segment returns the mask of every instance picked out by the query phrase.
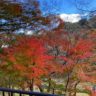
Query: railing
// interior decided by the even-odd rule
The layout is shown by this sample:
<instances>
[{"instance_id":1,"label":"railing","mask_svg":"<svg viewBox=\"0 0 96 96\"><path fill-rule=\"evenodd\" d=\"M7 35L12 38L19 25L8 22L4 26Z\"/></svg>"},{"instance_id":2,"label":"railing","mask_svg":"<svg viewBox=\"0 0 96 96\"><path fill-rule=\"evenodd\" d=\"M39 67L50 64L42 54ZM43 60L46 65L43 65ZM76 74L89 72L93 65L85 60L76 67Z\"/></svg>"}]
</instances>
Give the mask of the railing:
<instances>
[{"instance_id":1,"label":"railing","mask_svg":"<svg viewBox=\"0 0 96 96\"><path fill-rule=\"evenodd\" d=\"M14 95L15 93L20 94L17 96L21 96L25 94L25 95L30 96L58 96L53 94L48 94L36 92L25 91L19 90L10 89L4 88L0 88L0 92L2 93L0 96L6 96L5 92L9 93L9 95L7 96L16 96Z\"/></svg>"}]
</instances>

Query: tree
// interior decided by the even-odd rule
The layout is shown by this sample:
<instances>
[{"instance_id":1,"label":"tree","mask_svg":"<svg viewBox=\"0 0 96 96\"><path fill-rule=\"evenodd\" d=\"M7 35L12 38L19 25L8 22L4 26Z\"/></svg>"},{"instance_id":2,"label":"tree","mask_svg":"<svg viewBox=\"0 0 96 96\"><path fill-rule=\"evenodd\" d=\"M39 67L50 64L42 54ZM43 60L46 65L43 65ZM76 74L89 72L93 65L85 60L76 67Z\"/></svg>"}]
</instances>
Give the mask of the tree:
<instances>
[{"instance_id":1,"label":"tree","mask_svg":"<svg viewBox=\"0 0 96 96\"><path fill-rule=\"evenodd\" d=\"M45 30L47 29L43 27L45 26L45 27L47 26L48 27L49 25L49 29L50 29L51 26L52 29L51 25L50 27L49 24L51 24L52 26L51 21L52 20L54 21L55 18L56 19L54 15L54 18L53 20L53 17L51 18L50 18L51 16L50 14L50 17L42 16L41 10L40 10L39 6L39 2L36 0L30 0L27 2L23 3L17 2L19 1L15 2L14 0L1 0L0 3L0 27L1 25L0 31L6 33L4 32L10 33L11 31L11 33L15 31L15 32L20 31L20 29L26 30L30 30L36 32L40 31L41 30Z\"/></svg>"},{"instance_id":2,"label":"tree","mask_svg":"<svg viewBox=\"0 0 96 96\"><path fill-rule=\"evenodd\" d=\"M44 40L46 43L46 47L47 45L49 52L48 50L48 54L54 55L55 57L55 66L60 65L57 68L57 69L60 75L61 74L63 73L62 77L63 75L66 79L65 90L66 93L69 93L70 91L70 96L73 94L74 94L74 96L76 95L76 87L80 81L77 74L81 72L77 71L77 70L81 69L80 68L76 66L89 66L87 63L87 65L85 64L86 60L90 60L88 59L94 55L94 53L95 43L93 39L91 39L91 35L88 35L91 33L86 31L84 32L77 32L79 33L73 32L74 33L70 32L65 32L61 29L57 29L43 36L45 37ZM53 72L56 74L59 74L55 72L57 71L55 71ZM71 94L71 90L73 91ZM52 76L49 77L52 78ZM91 65L90 67L92 68ZM50 74L52 75L51 72ZM59 68L60 66L60 70Z\"/></svg>"},{"instance_id":3,"label":"tree","mask_svg":"<svg viewBox=\"0 0 96 96\"><path fill-rule=\"evenodd\" d=\"M76 74L82 74L80 73L82 72L78 70L82 69L82 67L86 69L85 65L86 66L91 68L93 67L89 65L91 64L86 63L88 64L84 63L89 61L86 61L90 59L90 57L94 56L94 51L93 51L95 47L95 44L93 40L89 40L91 39L88 37L87 37L83 38L85 37L81 38L81 37L77 40L79 41L76 41L73 47L74 48L72 48L69 50L69 55L72 60L73 60L74 64L73 68L71 69L71 73L70 73L72 77L70 77L70 79L71 83L72 83L70 88L72 88L72 85L74 89L74 86L75 86L76 88L77 84L81 81L77 79L77 81L76 78L78 77L78 75L76 77ZM76 79L77 83L76 84L76 86L74 85L74 83ZM95 76L93 74L93 80L95 80ZM72 53L70 53L73 49L74 50ZM82 75L82 78L81 77L80 75L79 77L82 79L83 77ZM76 96L76 93L74 93L74 96ZM90 82L91 82L91 78L89 81ZM85 70L84 73L85 74L86 74ZM87 75L86 78L88 80ZM76 67L79 66L78 68ZM91 70L93 71L92 68ZM91 77L90 75L89 78ZM70 82L69 85L70 87ZM71 94L69 95L71 96ZM76 92L76 89L75 90Z\"/></svg>"},{"instance_id":4,"label":"tree","mask_svg":"<svg viewBox=\"0 0 96 96\"><path fill-rule=\"evenodd\" d=\"M50 56L45 54L46 50L43 45L42 41L35 37L29 37L23 36L25 37L18 38L16 43L12 46L7 48L4 48L4 52L1 56L2 58L1 60L5 59L6 60L2 61L2 66L1 68L5 67L4 68L4 70L6 70L6 66L8 71L11 71L11 73L15 71L16 75L22 78L27 82L28 86L29 89L33 91L33 87L34 83L37 84L41 82L41 77L46 76L48 70L45 70L49 68L46 68L51 66L48 66L47 62L53 57ZM8 69L8 66L12 67L10 68L12 69ZM8 60L11 64L11 66L8 62ZM5 55L6 53L6 57Z\"/></svg>"},{"instance_id":5,"label":"tree","mask_svg":"<svg viewBox=\"0 0 96 96\"><path fill-rule=\"evenodd\" d=\"M18 2L16 2L13 0L9 1L5 0L1 0L0 3L0 7L1 13L0 11L1 26L0 30L3 32L5 31L10 32L17 30L21 28L27 28L29 26L33 25L33 21L34 22L38 21L38 17L42 16L41 15L39 8L38 3L37 1L33 0L27 4L22 3L24 4L22 4ZM32 4L33 8L32 8L30 4ZM30 6L27 6L28 5Z\"/></svg>"}]
</instances>

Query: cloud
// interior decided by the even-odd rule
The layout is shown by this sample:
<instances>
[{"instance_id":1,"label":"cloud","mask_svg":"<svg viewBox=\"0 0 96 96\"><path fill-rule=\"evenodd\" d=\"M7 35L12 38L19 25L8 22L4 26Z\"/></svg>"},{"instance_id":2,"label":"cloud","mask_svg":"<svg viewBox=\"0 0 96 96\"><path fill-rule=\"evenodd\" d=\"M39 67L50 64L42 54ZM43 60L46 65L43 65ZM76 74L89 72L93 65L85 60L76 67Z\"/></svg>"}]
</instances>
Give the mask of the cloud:
<instances>
[{"instance_id":1,"label":"cloud","mask_svg":"<svg viewBox=\"0 0 96 96\"><path fill-rule=\"evenodd\" d=\"M81 15L79 14L60 14L60 17L63 21L68 22L74 23L79 21L80 19L81 21Z\"/></svg>"}]
</instances>

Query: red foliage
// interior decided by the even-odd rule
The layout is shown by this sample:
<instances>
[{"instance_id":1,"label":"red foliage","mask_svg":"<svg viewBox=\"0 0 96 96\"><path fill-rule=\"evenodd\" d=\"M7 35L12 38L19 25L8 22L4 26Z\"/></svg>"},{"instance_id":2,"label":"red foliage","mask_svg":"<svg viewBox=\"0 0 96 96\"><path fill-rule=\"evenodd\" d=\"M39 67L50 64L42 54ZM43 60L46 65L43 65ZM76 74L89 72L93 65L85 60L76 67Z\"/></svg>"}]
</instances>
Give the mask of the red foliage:
<instances>
[{"instance_id":1,"label":"red foliage","mask_svg":"<svg viewBox=\"0 0 96 96\"><path fill-rule=\"evenodd\" d=\"M48 60L52 59L52 56L46 55L46 50L43 43L42 42L42 41L37 38L33 37L21 37L23 38L18 38L16 43L12 45L14 46L6 48L5 47L4 51L6 55L7 59L13 63L12 65L14 70L20 73L19 74L19 75L27 77L29 79L36 78L40 78L42 76L46 75L46 73L48 73L46 69L47 69L47 65L50 69L50 66L47 64Z\"/></svg>"}]
</instances>

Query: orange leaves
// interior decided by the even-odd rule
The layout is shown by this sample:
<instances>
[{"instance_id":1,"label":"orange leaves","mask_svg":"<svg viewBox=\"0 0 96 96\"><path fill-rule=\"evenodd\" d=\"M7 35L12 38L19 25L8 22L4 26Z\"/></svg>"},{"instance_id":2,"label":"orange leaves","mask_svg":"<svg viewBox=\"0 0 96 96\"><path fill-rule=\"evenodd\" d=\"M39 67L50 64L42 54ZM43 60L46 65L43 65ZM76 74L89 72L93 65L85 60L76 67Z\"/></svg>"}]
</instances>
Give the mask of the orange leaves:
<instances>
[{"instance_id":1,"label":"orange leaves","mask_svg":"<svg viewBox=\"0 0 96 96\"><path fill-rule=\"evenodd\" d=\"M83 52L84 53L85 52L91 51L94 45L93 42L91 40L84 40L82 39L78 41L74 49L75 52L77 52L77 53L80 52L81 53ZM78 51L78 52L77 51Z\"/></svg>"},{"instance_id":2,"label":"orange leaves","mask_svg":"<svg viewBox=\"0 0 96 96\"><path fill-rule=\"evenodd\" d=\"M88 79L88 77L87 77L81 67L78 71L80 71L78 73L78 77L82 80L80 81L85 81L85 83ZM81 77L83 78L80 78Z\"/></svg>"},{"instance_id":3,"label":"orange leaves","mask_svg":"<svg viewBox=\"0 0 96 96\"><path fill-rule=\"evenodd\" d=\"M17 71L18 75L25 77L27 77L29 79L35 78L39 78L45 75L46 75L46 74L48 70L46 70L47 65L49 61L50 60L54 57L48 55L44 52L46 52L46 50L44 46L43 42L36 37L25 37L27 36L21 38L17 38L17 42L14 44L13 44L12 48L8 47L5 51L6 55L7 53L7 58L10 62L11 60L12 65L14 69L14 71Z\"/></svg>"},{"instance_id":4,"label":"orange leaves","mask_svg":"<svg viewBox=\"0 0 96 96\"><path fill-rule=\"evenodd\" d=\"M45 50L41 41L36 38L27 37L23 37L23 38L18 39L18 45L15 46L17 46L16 49L16 50L26 54L27 55L31 56L35 56L35 55L44 53L44 49ZM26 51L25 52L25 50L26 50Z\"/></svg>"},{"instance_id":5,"label":"orange leaves","mask_svg":"<svg viewBox=\"0 0 96 96\"><path fill-rule=\"evenodd\" d=\"M13 70L11 71L16 71L16 73L23 78L30 79L30 80L34 79L39 81L37 82L41 82L42 79L40 78L48 78L55 75L55 74L59 74L65 76L66 79L66 76L64 75L69 75L70 73L70 80L71 78L73 83L75 80L79 80L83 82L92 82L92 83L96 82L96 76L93 75L96 73L96 71L92 72L92 70L95 70L95 68L91 63L93 63L96 61L96 57L94 51L94 46L96 46L91 39L88 38L90 37L83 38L83 36L80 36L79 38L78 34L75 34L75 33L71 35L71 33L64 32L55 31L57 32L49 33L47 35L43 35L44 37L26 36L19 37L18 36L17 41L12 47L8 46L10 47L4 49L4 53L3 57L1 54L1 56L6 62L3 63L6 63L9 60L11 62ZM8 57L7 58L7 59L4 58ZM93 57L94 54L94 59ZM90 65L89 63L90 62ZM77 79L74 79L75 78ZM71 83L71 80L70 81Z\"/></svg>"},{"instance_id":6,"label":"orange leaves","mask_svg":"<svg viewBox=\"0 0 96 96\"><path fill-rule=\"evenodd\" d=\"M14 64L13 67L14 65L14 69L21 71L23 71L23 73L26 69L27 68L20 64Z\"/></svg>"},{"instance_id":7,"label":"orange leaves","mask_svg":"<svg viewBox=\"0 0 96 96\"><path fill-rule=\"evenodd\" d=\"M78 41L77 42L73 48L72 48L70 52L76 60L76 58L79 59L85 59L89 57L93 56L94 44L95 46L94 42L91 41L93 40L85 39L81 39Z\"/></svg>"},{"instance_id":8,"label":"orange leaves","mask_svg":"<svg viewBox=\"0 0 96 96\"><path fill-rule=\"evenodd\" d=\"M86 52L85 54L78 56L80 59L85 59L94 55L93 54L92 52Z\"/></svg>"},{"instance_id":9,"label":"orange leaves","mask_svg":"<svg viewBox=\"0 0 96 96\"><path fill-rule=\"evenodd\" d=\"M50 68L49 69L51 73L52 69L54 69L54 72L58 72L57 71L60 73L59 67L61 67L62 72L66 73L67 72L73 72L75 67L76 65L77 67L78 62L84 62L82 63L86 62L83 60L90 59L88 58L93 56L93 52L95 44L94 43L92 39L91 40L89 36L84 37L86 36L85 35L84 31L83 33L74 33L76 32L71 33L58 30L57 30L53 32L51 32L45 35L45 39L43 36L43 38L45 42L46 46L48 46L49 51L50 50L54 50L50 52L57 53L55 54L56 58L57 59L58 57L58 60L55 60L52 62L55 62L51 65L53 65L53 68L52 67ZM81 74L85 75L83 73ZM88 78L86 76L87 80ZM62 60L62 64L61 62ZM54 66L55 64L55 68ZM78 79L78 76L77 77ZM85 78L84 76L83 77Z\"/></svg>"},{"instance_id":10,"label":"orange leaves","mask_svg":"<svg viewBox=\"0 0 96 96\"><path fill-rule=\"evenodd\" d=\"M75 73L77 73L77 75L78 79L82 82L90 82L94 84L95 82L96 84L96 75L95 77L96 71L93 69L96 68L89 63L87 62L85 63L77 64L77 66L75 66L76 71L79 71Z\"/></svg>"}]
</instances>

